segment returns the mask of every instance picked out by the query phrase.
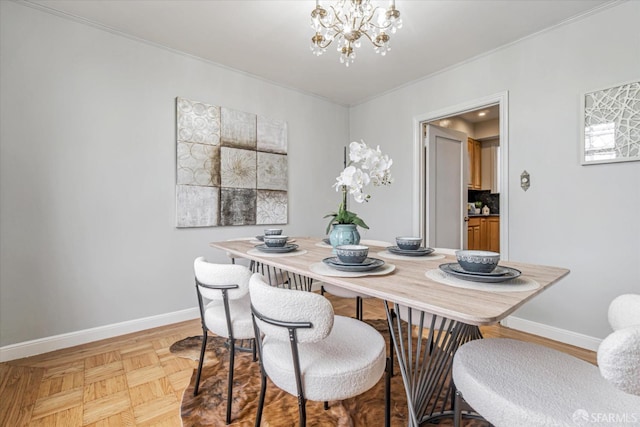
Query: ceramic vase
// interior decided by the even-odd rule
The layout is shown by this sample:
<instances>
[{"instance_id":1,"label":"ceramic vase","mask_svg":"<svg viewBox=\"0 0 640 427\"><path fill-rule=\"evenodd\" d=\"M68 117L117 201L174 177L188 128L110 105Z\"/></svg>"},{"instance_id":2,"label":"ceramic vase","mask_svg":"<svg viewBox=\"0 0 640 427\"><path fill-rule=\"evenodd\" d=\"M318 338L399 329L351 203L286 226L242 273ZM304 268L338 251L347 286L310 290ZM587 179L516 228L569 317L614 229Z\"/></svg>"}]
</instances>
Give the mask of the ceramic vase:
<instances>
[{"instance_id":1,"label":"ceramic vase","mask_svg":"<svg viewBox=\"0 0 640 427\"><path fill-rule=\"evenodd\" d=\"M359 244L360 240L360 235L357 229L357 225L353 224L334 224L329 236L331 246L335 248L337 246L342 245L355 244Z\"/></svg>"}]
</instances>

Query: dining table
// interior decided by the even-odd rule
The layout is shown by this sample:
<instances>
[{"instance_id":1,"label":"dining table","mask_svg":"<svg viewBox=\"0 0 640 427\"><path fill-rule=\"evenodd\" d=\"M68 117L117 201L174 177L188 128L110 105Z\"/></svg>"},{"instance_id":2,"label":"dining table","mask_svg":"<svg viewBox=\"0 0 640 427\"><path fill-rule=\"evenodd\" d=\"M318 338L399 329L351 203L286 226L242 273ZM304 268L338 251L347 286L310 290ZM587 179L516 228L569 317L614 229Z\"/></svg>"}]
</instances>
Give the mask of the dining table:
<instances>
[{"instance_id":1,"label":"dining table","mask_svg":"<svg viewBox=\"0 0 640 427\"><path fill-rule=\"evenodd\" d=\"M380 299L384 304L390 334L407 397L409 426L415 427L453 416L455 386L451 378L452 359L458 347L471 340L482 338L479 326L496 324L530 300L567 275L570 271L565 268L501 260L499 266L518 272L520 276L506 282L488 283L460 279L441 269L440 265L456 263L454 250L435 249L432 253L422 256L405 256L390 252L385 242L373 241L366 243L369 248L369 257L384 261L383 265L371 271L357 272L335 270L327 260L335 256L333 248L319 237L296 237L290 241L296 248L284 254L260 251L261 242L254 239L243 239L211 242L210 246L224 251L233 258L249 259L253 270L261 273L274 285L293 287L311 292L314 282L324 282L355 292Z\"/></svg>"}]
</instances>

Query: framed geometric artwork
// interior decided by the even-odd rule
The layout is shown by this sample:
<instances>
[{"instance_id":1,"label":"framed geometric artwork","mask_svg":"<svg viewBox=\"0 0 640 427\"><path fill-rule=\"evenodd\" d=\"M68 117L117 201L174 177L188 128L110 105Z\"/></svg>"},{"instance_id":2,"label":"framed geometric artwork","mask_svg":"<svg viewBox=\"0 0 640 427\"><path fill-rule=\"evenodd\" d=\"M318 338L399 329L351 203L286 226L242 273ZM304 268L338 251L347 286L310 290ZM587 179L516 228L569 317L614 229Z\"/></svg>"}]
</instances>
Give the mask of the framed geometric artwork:
<instances>
[{"instance_id":1,"label":"framed geometric artwork","mask_svg":"<svg viewBox=\"0 0 640 427\"><path fill-rule=\"evenodd\" d=\"M581 161L583 165L632 161L640 161L640 81L635 81L608 88L585 93L582 99L583 118L581 145L582 150Z\"/></svg>"},{"instance_id":2,"label":"framed geometric artwork","mask_svg":"<svg viewBox=\"0 0 640 427\"><path fill-rule=\"evenodd\" d=\"M176 127L177 141L176 172L176 227L202 227L240 225L286 224L288 220L288 179L287 122L177 97L176 102Z\"/></svg>"}]
</instances>

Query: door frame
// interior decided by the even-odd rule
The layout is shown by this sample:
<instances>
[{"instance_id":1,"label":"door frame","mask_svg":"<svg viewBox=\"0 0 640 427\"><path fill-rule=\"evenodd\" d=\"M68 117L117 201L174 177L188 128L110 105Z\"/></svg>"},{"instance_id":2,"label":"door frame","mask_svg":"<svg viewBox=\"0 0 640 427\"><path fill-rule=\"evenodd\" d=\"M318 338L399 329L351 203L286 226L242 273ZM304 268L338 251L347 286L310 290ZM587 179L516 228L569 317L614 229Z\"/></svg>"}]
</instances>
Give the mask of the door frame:
<instances>
[{"instance_id":1,"label":"door frame","mask_svg":"<svg viewBox=\"0 0 640 427\"><path fill-rule=\"evenodd\" d=\"M500 161L500 247L501 260L509 260L509 240L508 236L509 212L508 196L509 192L509 144L508 121L508 90L488 96L438 110L419 115L413 118L414 133L413 198L413 234L426 238L425 222L427 213L425 200L427 175L426 171L424 123L453 116L494 105L499 105L500 150L501 150ZM464 181L462 185L468 185Z\"/></svg>"}]
</instances>

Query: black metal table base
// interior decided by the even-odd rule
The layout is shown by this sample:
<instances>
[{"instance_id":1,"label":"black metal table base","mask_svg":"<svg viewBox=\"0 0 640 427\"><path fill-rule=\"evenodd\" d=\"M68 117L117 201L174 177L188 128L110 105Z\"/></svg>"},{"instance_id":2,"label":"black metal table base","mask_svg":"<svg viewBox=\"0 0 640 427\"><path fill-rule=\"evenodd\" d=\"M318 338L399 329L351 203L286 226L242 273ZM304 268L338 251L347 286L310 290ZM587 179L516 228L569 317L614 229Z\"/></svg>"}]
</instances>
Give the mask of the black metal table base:
<instances>
[{"instance_id":1,"label":"black metal table base","mask_svg":"<svg viewBox=\"0 0 640 427\"><path fill-rule=\"evenodd\" d=\"M311 278L297 274L256 261L252 261L249 268L254 272L259 273L264 276L267 282L272 286L291 289L307 291L311 291L313 282Z\"/></svg>"},{"instance_id":2,"label":"black metal table base","mask_svg":"<svg viewBox=\"0 0 640 427\"><path fill-rule=\"evenodd\" d=\"M385 301L385 308L393 345L398 358L398 363L407 394L407 402L409 414L409 426L416 427L436 422L442 418L454 418L455 387L451 378L451 371L453 356L458 348L465 343L483 337L478 327L449 319L433 316L422 311L393 304L395 310L391 311L390 302Z\"/></svg>"}]
</instances>

